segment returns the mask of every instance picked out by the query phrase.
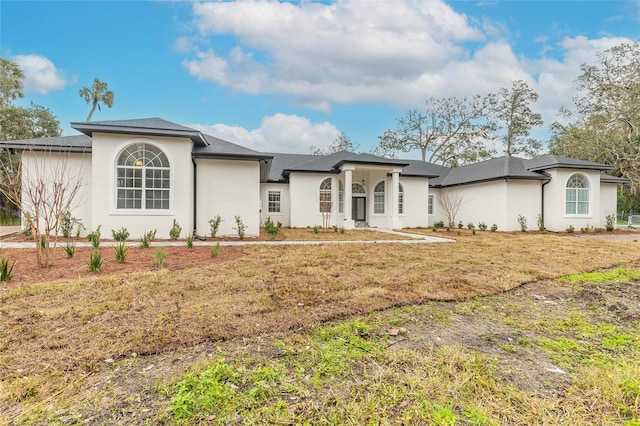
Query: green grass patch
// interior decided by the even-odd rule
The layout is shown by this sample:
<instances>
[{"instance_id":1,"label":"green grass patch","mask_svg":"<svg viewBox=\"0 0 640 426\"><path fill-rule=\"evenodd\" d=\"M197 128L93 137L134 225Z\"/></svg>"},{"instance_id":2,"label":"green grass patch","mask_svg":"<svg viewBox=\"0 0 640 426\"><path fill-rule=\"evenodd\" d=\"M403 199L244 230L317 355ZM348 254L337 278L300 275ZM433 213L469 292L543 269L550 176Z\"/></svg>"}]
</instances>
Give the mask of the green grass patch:
<instances>
[{"instance_id":1,"label":"green grass patch","mask_svg":"<svg viewBox=\"0 0 640 426\"><path fill-rule=\"evenodd\" d=\"M617 269L605 271L591 272L576 274L570 274L560 279L572 282L593 282L600 283L633 281L640 280L640 270L632 270L617 268Z\"/></svg>"}]
</instances>

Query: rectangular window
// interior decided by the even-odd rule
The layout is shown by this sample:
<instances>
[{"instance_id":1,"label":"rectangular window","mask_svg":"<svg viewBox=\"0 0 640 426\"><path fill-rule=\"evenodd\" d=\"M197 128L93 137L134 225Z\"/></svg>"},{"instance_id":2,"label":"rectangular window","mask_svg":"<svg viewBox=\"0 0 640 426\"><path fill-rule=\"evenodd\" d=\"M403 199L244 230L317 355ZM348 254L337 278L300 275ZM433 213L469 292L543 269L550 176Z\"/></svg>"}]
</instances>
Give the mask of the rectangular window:
<instances>
[{"instance_id":1,"label":"rectangular window","mask_svg":"<svg viewBox=\"0 0 640 426\"><path fill-rule=\"evenodd\" d=\"M434 213L434 197L433 195L429 195L428 198L428 213L429 215L433 215Z\"/></svg>"},{"instance_id":2,"label":"rectangular window","mask_svg":"<svg viewBox=\"0 0 640 426\"><path fill-rule=\"evenodd\" d=\"M385 212L385 201L384 192L380 193L374 193L374 213L377 214L384 214Z\"/></svg>"},{"instance_id":3,"label":"rectangular window","mask_svg":"<svg viewBox=\"0 0 640 426\"><path fill-rule=\"evenodd\" d=\"M268 205L267 207L268 213L281 213L281 191L268 191L267 196L268 194Z\"/></svg>"},{"instance_id":4,"label":"rectangular window","mask_svg":"<svg viewBox=\"0 0 640 426\"><path fill-rule=\"evenodd\" d=\"M399 192L398 197L398 213L400 214L404 214L404 192Z\"/></svg>"}]
</instances>

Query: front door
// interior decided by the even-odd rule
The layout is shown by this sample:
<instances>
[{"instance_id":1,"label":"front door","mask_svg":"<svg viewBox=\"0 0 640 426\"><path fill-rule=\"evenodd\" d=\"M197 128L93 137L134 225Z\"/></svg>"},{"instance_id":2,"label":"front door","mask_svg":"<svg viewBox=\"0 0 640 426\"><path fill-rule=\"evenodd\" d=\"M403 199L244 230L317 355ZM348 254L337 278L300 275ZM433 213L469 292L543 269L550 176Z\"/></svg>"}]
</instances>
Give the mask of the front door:
<instances>
[{"instance_id":1,"label":"front door","mask_svg":"<svg viewBox=\"0 0 640 426\"><path fill-rule=\"evenodd\" d=\"M366 222L366 197L352 197L352 217L354 221L359 222Z\"/></svg>"}]
</instances>

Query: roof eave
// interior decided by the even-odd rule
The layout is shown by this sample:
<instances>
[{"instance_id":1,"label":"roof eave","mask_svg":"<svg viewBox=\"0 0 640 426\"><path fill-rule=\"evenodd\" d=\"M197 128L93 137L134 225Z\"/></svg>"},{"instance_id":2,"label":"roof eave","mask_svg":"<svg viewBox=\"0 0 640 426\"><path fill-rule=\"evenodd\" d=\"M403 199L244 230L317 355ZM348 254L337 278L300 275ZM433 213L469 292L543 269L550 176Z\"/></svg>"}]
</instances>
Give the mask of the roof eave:
<instances>
[{"instance_id":1,"label":"roof eave","mask_svg":"<svg viewBox=\"0 0 640 426\"><path fill-rule=\"evenodd\" d=\"M378 165L387 166L400 167L404 167L409 166L409 163L403 163L399 162L397 163L377 161L360 160L346 159L337 163L332 167L339 169L342 165L347 164L359 164Z\"/></svg>"},{"instance_id":2,"label":"roof eave","mask_svg":"<svg viewBox=\"0 0 640 426\"><path fill-rule=\"evenodd\" d=\"M71 127L88 136L92 137L92 132L131 134L137 134L147 136L183 137L193 140L195 145L204 147L209 145L208 141L200 131L179 130L175 129L158 129L138 127L110 125L105 125L98 123L76 122L71 122Z\"/></svg>"},{"instance_id":3,"label":"roof eave","mask_svg":"<svg viewBox=\"0 0 640 426\"><path fill-rule=\"evenodd\" d=\"M46 152L60 152L83 153L92 153L92 147L65 146L37 145L13 144L2 144L2 148L18 150L23 151Z\"/></svg>"},{"instance_id":4,"label":"roof eave","mask_svg":"<svg viewBox=\"0 0 640 426\"><path fill-rule=\"evenodd\" d=\"M249 154L227 153L219 153L197 152L192 153L193 158L212 159L240 160L259 161L269 161L273 159L273 156L266 154Z\"/></svg>"},{"instance_id":5,"label":"roof eave","mask_svg":"<svg viewBox=\"0 0 640 426\"><path fill-rule=\"evenodd\" d=\"M526 169L530 171L535 172L556 168L582 169L595 170L612 170L614 167L607 165L603 164L581 165L565 163L557 163L549 165L541 166Z\"/></svg>"},{"instance_id":6,"label":"roof eave","mask_svg":"<svg viewBox=\"0 0 640 426\"><path fill-rule=\"evenodd\" d=\"M492 182L492 181L507 180L513 179L514 180L548 180L548 177L541 175L539 177L535 176L526 177L524 176L504 176L475 180L468 181L451 184L442 183L434 186L435 187L450 187L467 185L472 184Z\"/></svg>"}]
</instances>

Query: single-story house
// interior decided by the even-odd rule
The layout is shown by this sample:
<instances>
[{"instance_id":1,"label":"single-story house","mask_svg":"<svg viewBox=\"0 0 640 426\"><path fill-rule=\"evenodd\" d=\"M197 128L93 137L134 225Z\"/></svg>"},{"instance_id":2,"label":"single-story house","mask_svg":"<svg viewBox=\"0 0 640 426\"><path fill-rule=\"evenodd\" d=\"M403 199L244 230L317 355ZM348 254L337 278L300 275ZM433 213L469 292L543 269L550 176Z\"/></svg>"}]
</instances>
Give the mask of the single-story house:
<instances>
[{"instance_id":1,"label":"single-story house","mask_svg":"<svg viewBox=\"0 0 640 426\"><path fill-rule=\"evenodd\" d=\"M604 174L611 166L550 155L532 159L502 157L462 167L450 168L417 160L389 159L369 154L356 154L344 151L322 156L258 152L181 125L157 118L141 119L70 123L80 135L0 142L0 147L22 151L23 175L47 162L51 168L56 161L64 161L66 166L82 175L82 185L72 213L89 231L101 225L103 230L127 228L134 237L156 228L158 237L167 238L174 219L184 228L202 236L210 233L209 221L219 215L222 219L218 235L237 235L235 217L240 217L246 227L246 236L255 236L268 216L288 227L339 226L348 229L361 226L388 228L428 227L439 221L447 221L443 200L459 200L456 222L497 224L498 229L508 231L519 229L518 216L523 215L533 229L540 214L548 230L561 231L567 227L602 226L607 215L616 214L616 189L624 180Z\"/></svg>"}]
</instances>

